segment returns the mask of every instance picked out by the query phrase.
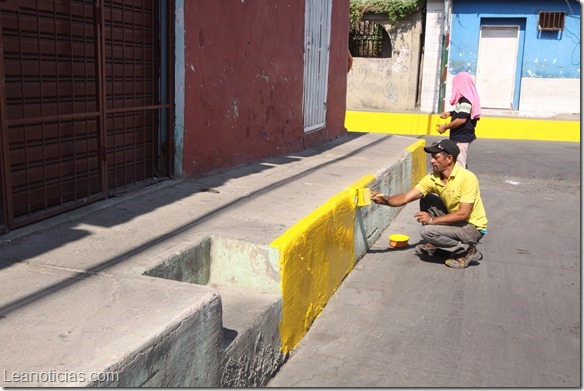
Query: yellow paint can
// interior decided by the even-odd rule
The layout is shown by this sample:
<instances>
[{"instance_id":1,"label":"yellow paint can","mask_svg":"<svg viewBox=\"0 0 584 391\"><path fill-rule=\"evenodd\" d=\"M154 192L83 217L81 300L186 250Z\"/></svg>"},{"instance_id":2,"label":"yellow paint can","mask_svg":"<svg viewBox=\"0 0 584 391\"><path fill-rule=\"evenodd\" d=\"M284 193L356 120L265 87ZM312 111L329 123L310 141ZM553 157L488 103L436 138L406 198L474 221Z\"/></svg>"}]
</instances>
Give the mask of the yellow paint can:
<instances>
[{"instance_id":1,"label":"yellow paint can","mask_svg":"<svg viewBox=\"0 0 584 391\"><path fill-rule=\"evenodd\" d=\"M400 248L408 246L409 236L401 234L393 234L389 236L389 238L390 246L394 248Z\"/></svg>"}]
</instances>

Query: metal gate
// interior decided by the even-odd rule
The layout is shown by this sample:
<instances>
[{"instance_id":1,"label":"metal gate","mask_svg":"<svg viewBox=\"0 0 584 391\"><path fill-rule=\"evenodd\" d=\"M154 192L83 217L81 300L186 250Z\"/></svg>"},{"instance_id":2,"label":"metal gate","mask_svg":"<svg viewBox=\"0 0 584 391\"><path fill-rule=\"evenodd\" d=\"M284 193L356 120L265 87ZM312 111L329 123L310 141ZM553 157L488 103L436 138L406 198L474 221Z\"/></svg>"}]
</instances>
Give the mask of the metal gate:
<instances>
[{"instance_id":1,"label":"metal gate","mask_svg":"<svg viewBox=\"0 0 584 391\"><path fill-rule=\"evenodd\" d=\"M304 132L315 130L325 126L326 118L326 106L328 90L328 81L332 4L332 0L305 0L305 40L304 73L303 108L304 126Z\"/></svg>"},{"instance_id":2,"label":"metal gate","mask_svg":"<svg viewBox=\"0 0 584 391\"><path fill-rule=\"evenodd\" d=\"M0 76L5 82L0 88L0 208L0 231L17 227L123 192L152 183L157 177L170 175L169 133L172 116L172 67L169 51L172 24L166 19L172 14L171 0L5 0L0 3Z\"/></svg>"}]
</instances>

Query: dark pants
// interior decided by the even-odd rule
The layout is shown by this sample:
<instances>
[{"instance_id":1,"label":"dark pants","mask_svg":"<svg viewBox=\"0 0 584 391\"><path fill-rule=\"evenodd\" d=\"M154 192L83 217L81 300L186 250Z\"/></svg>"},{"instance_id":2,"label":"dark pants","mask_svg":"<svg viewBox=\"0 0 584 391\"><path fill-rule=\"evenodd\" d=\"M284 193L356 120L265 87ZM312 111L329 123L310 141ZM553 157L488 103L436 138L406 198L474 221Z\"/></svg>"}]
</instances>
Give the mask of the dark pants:
<instances>
[{"instance_id":1,"label":"dark pants","mask_svg":"<svg viewBox=\"0 0 584 391\"><path fill-rule=\"evenodd\" d=\"M483 236L474 225L467 222L461 222L450 225L423 225L420 233L423 239L438 248L445 251L450 252L455 256L466 253L470 245L476 246ZM438 195L431 193L420 199L420 210L428 213L433 217L444 215L448 212Z\"/></svg>"}]
</instances>

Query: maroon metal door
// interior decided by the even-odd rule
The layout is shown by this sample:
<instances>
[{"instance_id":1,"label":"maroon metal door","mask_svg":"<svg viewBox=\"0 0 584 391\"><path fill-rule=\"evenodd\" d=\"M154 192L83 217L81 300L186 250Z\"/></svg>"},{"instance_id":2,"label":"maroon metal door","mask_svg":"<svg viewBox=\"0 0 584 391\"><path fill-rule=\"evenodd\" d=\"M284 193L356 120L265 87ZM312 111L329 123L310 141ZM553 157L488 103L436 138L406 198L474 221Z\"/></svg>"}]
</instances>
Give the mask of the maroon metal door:
<instances>
[{"instance_id":1,"label":"maroon metal door","mask_svg":"<svg viewBox=\"0 0 584 391\"><path fill-rule=\"evenodd\" d=\"M169 125L160 118L170 121L172 103L162 101L171 84L161 71L163 62L169 70L168 58L161 58L161 40L161 26L170 25L161 16L162 7L167 1L149 0L5 0L0 2L0 76L6 81L0 88L0 144L1 148L0 205L0 231L16 227L140 186L149 184L158 176L168 175L170 157L165 156Z\"/></svg>"},{"instance_id":2,"label":"maroon metal door","mask_svg":"<svg viewBox=\"0 0 584 391\"><path fill-rule=\"evenodd\" d=\"M167 1L155 0L103 0L103 45L104 51L105 109L107 157L107 182L110 193L123 193L137 186L140 187L151 183L160 175L168 175L168 156L165 156L167 135L157 140L160 135L159 129L170 129L170 125L163 120L170 120L169 111L172 106L164 98L171 84L168 56L160 55L164 52L168 52L168 43L161 40L161 26L171 25L165 20L161 20L163 6L168 12Z\"/></svg>"}]
</instances>

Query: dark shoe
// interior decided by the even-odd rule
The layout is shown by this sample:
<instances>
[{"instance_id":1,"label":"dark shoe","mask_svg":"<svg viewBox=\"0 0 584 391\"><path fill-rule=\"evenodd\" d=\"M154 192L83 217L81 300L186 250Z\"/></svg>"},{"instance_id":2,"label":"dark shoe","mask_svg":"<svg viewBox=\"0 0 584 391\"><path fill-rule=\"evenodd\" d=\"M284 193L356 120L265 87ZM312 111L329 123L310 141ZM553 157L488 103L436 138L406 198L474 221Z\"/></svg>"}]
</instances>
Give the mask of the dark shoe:
<instances>
[{"instance_id":1,"label":"dark shoe","mask_svg":"<svg viewBox=\"0 0 584 391\"><path fill-rule=\"evenodd\" d=\"M437 249L437 247L436 247L430 243L426 243L424 244L420 244L415 247L415 254L420 255L434 255Z\"/></svg>"},{"instance_id":2,"label":"dark shoe","mask_svg":"<svg viewBox=\"0 0 584 391\"><path fill-rule=\"evenodd\" d=\"M469 245L467 252L461 256L456 258L446 260L445 264L449 267L459 269L467 267L471 261L475 261L481 259L482 255L476 248L474 245Z\"/></svg>"}]
</instances>

